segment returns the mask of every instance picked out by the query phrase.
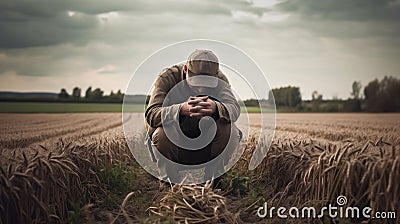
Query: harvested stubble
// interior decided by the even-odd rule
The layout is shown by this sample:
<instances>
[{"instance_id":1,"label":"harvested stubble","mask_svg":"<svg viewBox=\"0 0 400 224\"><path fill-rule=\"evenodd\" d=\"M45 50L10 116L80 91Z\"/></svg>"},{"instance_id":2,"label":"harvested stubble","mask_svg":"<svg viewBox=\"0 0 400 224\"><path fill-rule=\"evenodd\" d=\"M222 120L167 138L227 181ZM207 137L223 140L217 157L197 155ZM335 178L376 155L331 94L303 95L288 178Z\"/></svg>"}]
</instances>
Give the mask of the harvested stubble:
<instances>
[{"instance_id":1,"label":"harvested stubble","mask_svg":"<svg viewBox=\"0 0 400 224\"><path fill-rule=\"evenodd\" d=\"M194 185L187 186L183 185L174 185L159 202L157 206L153 206L148 209L150 213L158 217L158 218L150 221L157 223L168 221L175 223L240 223L238 216L231 213L227 208L225 202L225 198L213 190L210 183L206 183L204 186Z\"/></svg>"}]
</instances>

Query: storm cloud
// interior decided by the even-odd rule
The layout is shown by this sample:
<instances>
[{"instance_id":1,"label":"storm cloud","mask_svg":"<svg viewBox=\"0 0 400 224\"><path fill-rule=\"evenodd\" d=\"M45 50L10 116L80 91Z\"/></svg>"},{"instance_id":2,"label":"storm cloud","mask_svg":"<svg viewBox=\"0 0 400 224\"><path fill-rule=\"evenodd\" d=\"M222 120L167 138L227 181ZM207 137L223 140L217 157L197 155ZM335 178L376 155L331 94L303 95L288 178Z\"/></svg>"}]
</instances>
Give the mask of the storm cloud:
<instances>
[{"instance_id":1,"label":"storm cloud","mask_svg":"<svg viewBox=\"0 0 400 224\"><path fill-rule=\"evenodd\" d=\"M18 0L6 0L0 2L0 90L37 91L57 91L61 88L98 86L106 90L124 89L135 68L149 55L160 48L178 41L201 38L214 39L235 45L251 55L268 76L272 86L296 85L301 87L303 98L310 98L312 90L318 90L326 96L348 97L352 81L360 81L364 84L373 79L388 75L399 76L400 66L397 61L400 56L399 50L400 22L400 1L378 0L335 1L303 0L259 0L185 1L171 0L167 1L143 0L84 1L80 0L61 1L43 0L32 1Z\"/></svg>"},{"instance_id":2,"label":"storm cloud","mask_svg":"<svg viewBox=\"0 0 400 224\"><path fill-rule=\"evenodd\" d=\"M192 18L200 17L197 23L205 22L200 18L209 18L216 15L224 15L229 17L233 9L241 9L248 10L261 16L262 8L252 7L251 3L244 1L220 1L216 3L212 1L158 1L153 0L145 1L132 1L126 0L104 1L101 2L92 0L86 1L73 0L71 1L61 1L41 0L35 1L15 0L7 0L0 3L0 30L3 34L0 43L0 48L21 48L53 45L65 43L72 43L78 45L83 45L93 41L105 41L116 40L106 31L120 31L126 29L133 33L139 33L146 29L150 29L155 26L151 22L151 18L155 16L160 19L163 17L168 21L171 14L175 15L177 18L170 22L178 22L178 19L196 21ZM126 20L121 24L115 24L113 20L116 16L121 17ZM130 40L131 35L114 35L123 39ZM111 22L113 27L103 29L107 22ZM179 27L179 22L174 24ZM191 26L197 26L196 22ZM145 19L150 16L150 20Z\"/></svg>"}]
</instances>

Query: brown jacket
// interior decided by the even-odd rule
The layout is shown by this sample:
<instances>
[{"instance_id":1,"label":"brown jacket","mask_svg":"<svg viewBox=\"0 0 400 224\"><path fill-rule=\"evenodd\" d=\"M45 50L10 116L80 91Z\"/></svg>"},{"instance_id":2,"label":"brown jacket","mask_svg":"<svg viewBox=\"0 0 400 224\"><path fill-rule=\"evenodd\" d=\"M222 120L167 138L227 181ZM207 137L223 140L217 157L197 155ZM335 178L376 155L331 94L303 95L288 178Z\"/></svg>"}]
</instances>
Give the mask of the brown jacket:
<instances>
[{"instance_id":1,"label":"brown jacket","mask_svg":"<svg viewBox=\"0 0 400 224\"><path fill-rule=\"evenodd\" d=\"M178 117L180 113L181 103L185 102L191 96L195 96L190 94L190 88L186 82L182 83L183 87L177 89L182 92L174 95L179 95L178 99L174 99L163 106L164 101L168 93L174 86L182 81L186 79L184 71L182 73L183 65L175 65L170 68L164 69L158 77L155 83L154 89L150 98L149 104L145 113L146 124L149 135L158 127L162 126L162 115L174 117ZM221 119L227 122L235 122L238 118L240 114L240 107L231 90L228 80L224 74L219 69L217 76L220 79L225 82L219 82L218 86L215 88L215 92L212 97L215 101L217 106L217 110L213 117L216 119ZM182 119L195 119L186 117Z\"/></svg>"}]
</instances>

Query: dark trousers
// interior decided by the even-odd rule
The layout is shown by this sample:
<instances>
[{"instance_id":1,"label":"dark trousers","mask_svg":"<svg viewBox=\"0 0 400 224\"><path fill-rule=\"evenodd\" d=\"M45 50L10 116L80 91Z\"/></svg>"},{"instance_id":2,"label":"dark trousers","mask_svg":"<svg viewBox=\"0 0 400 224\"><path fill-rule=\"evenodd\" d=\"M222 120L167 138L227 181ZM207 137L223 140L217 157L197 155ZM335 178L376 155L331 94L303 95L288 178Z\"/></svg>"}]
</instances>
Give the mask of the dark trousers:
<instances>
[{"instance_id":1,"label":"dark trousers","mask_svg":"<svg viewBox=\"0 0 400 224\"><path fill-rule=\"evenodd\" d=\"M162 127L157 128L152 135L152 144L156 150L155 151L155 155L159 172L161 178L165 180L168 178L175 183L179 183L181 179L179 175L180 167L172 162L185 165L196 165L205 163L215 158L225 150L229 151L224 152L223 159L218 159L215 164L205 166L205 174L204 179L208 180L221 174L224 173L224 167L228 162L231 154L236 148L240 139L239 131L235 125L232 129L232 125L233 124L218 120L216 122L217 130L214 139L204 148L197 150L189 150L178 147L169 140ZM192 129L185 128L185 124L181 124L181 128L187 137L194 138L200 134L198 127L193 128L193 124L187 124L192 125ZM231 140L230 141L231 131L233 131ZM230 142L229 147L227 147L229 140ZM164 157L160 156L160 152Z\"/></svg>"}]
</instances>

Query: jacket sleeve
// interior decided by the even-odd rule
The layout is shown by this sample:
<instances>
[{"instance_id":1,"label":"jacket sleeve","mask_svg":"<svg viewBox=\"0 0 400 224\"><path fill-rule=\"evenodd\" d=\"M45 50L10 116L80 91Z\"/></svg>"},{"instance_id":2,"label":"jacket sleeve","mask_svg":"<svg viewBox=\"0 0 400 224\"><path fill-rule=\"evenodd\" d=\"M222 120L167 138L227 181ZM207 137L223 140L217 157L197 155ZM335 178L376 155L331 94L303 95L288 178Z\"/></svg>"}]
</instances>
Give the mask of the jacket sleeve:
<instances>
[{"instance_id":1,"label":"jacket sleeve","mask_svg":"<svg viewBox=\"0 0 400 224\"><path fill-rule=\"evenodd\" d=\"M219 118L228 122L236 122L240 115L240 108L239 104L233 94L231 88L227 79L225 75L221 75L222 82L223 80L221 90L219 94L219 98L220 100L216 102L218 113Z\"/></svg>"},{"instance_id":2,"label":"jacket sleeve","mask_svg":"<svg viewBox=\"0 0 400 224\"><path fill-rule=\"evenodd\" d=\"M164 125L168 125L165 122L172 122L177 119L179 119L179 115L181 106L182 105L178 104L163 107L163 103L166 97L168 92L172 87L168 85L168 81L166 77L161 75L157 78L154 89L152 93L149 101L149 105L146 110L145 115L146 121L150 127L155 128L162 126L164 121Z\"/></svg>"}]
</instances>

